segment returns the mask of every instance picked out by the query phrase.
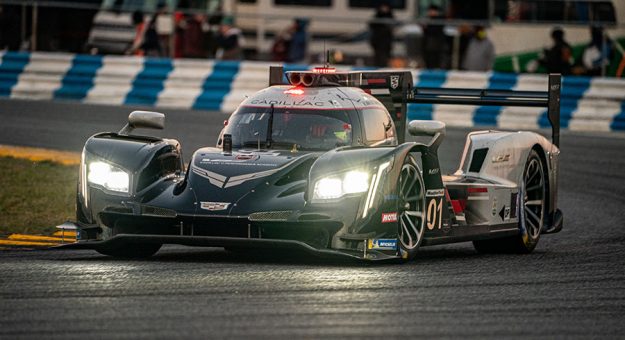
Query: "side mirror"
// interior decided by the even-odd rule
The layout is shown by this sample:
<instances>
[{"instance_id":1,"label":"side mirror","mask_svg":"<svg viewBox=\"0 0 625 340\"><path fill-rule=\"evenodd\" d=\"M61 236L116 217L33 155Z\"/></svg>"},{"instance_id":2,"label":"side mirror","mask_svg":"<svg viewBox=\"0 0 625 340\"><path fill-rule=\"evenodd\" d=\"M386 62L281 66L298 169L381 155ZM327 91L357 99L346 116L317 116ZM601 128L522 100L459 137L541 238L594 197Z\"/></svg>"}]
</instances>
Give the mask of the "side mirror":
<instances>
[{"instance_id":1,"label":"side mirror","mask_svg":"<svg viewBox=\"0 0 625 340\"><path fill-rule=\"evenodd\" d=\"M148 111L134 111L130 113L128 119L128 123L117 133L120 135L127 135L131 133L134 129L139 128L164 129L165 123L165 116L163 113Z\"/></svg>"},{"instance_id":2,"label":"side mirror","mask_svg":"<svg viewBox=\"0 0 625 340\"><path fill-rule=\"evenodd\" d=\"M416 136L432 136L432 139L429 144L428 147L433 150L437 149L446 133L446 126L444 122L438 121L414 120L409 122L408 126L408 130L411 135Z\"/></svg>"},{"instance_id":3,"label":"side mirror","mask_svg":"<svg viewBox=\"0 0 625 340\"><path fill-rule=\"evenodd\" d=\"M433 136L437 134L445 135L446 127L445 123L438 121L414 120L409 122L408 130L411 135L416 136Z\"/></svg>"}]
</instances>

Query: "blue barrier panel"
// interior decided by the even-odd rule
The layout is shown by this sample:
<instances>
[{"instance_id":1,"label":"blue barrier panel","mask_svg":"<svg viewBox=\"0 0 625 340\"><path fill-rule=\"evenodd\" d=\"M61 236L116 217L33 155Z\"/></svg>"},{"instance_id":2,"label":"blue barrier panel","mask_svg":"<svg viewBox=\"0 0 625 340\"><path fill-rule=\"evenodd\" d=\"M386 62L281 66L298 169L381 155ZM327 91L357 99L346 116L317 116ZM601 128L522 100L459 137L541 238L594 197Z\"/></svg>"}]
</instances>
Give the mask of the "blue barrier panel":
<instances>
[{"instance_id":1,"label":"blue barrier panel","mask_svg":"<svg viewBox=\"0 0 625 340\"><path fill-rule=\"evenodd\" d=\"M419 74L415 87L441 87L445 83L447 76L447 72L442 70L422 70ZM433 118L432 114L434 105L430 104L408 104L408 120L432 120Z\"/></svg>"},{"instance_id":2,"label":"blue barrier panel","mask_svg":"<svg viewBox=\"0 0 625 340\"><path fill-rule=\"evenodd\" d=\"M221 109L221 105L226 95L230 92L233 81L239 70L240 62L232 61L219 61L214 64L212 73L206 78L202 87L202 92L196 99L192 107L194 109L216 111Z\"/></svg>"},{"instance_id":3,"label":"blue barrier panel","mask_svg":"<svg viewBox=\"0 0 625 340\"><path fill-rule=\"evenodd\" d=\"M592 78L579 76L574 77L572 76L567 76L562 78L562 83L560 107L560 118L561 128L568 128L573 112L577 109L579 101L590 86ZM545 109L539 116L537 124L542 128L547 128L551 127L547 116L547 112Z\"/></svg>"},{"instance_id":4,"label":"blue barrier panel","mask_svg":"<svg viewBox=\"0 0 625 340\"><path fill-rule=\"evenodd\" d=\"M473 122L475 126L484 125L493 126L497 125L499 116L503 108L502 106L480 106L475 111L473 118ZM517 83L518 78L516 74L504 73L492 73L489 79L488 89L511 90Z\"/></svg>"},{"instance_id":5,"label":"blue barrier panel","mask_svg":"<svg viewBox=\"0 0 625 340\"><path fill-rule=\"evenodd\" d=\"M613 120L610 125L611 130L621 131L625 131L625 101L621 101L621 110L619 114L615 116Z\"/></svg>"},{"instance_id":6,"label":"blue barrier panel","mask_svg":"<svg viewBox=\"0 0 625 340\"><path fill-rule=\"evenodd\" d=\"M125 98L124 104L143 105L148 105L153 106L156 102L159 94L164 88L164 83L170 73L173 69L173 64L171 59L157 59L147 58L144 62L144 69L137 75L132 84L132 88Z\"/></svg>"},{"instance_id":7,"label":"blue barrier panel","mask_svg":"<svg viewBox=\"0 0 625 340\"><path fill-rule=\"evenodd\" d=\"M30 60L30 54L21 52L6 52L2 57L0 64L0 96L9 97L11 94L12 89L17 83L20 75Z\"/></svg>"},{"instance_id":8,"label":"blue barrier panel","mask_svg":"<svg viewBox=\"0 0 625 340\"><path fill-rule=\"evenodd\" d=\"M76 55L72 61L72 65L63 78L61 83L61 87L55 91L53 95L54 99L83 100L94 85L94 81L98 71L102 66L103 56L81 55Z\"/></svg>"}]
</instances>

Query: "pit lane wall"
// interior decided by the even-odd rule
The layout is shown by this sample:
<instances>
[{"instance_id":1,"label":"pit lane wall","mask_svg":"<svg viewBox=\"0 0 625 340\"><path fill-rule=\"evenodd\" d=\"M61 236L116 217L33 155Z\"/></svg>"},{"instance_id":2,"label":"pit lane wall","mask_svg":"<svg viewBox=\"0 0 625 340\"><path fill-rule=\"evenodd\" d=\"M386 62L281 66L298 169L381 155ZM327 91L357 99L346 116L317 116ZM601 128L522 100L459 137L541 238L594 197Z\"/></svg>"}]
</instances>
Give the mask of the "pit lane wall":
<instances>
[{"instance_id":1,"label":"pit lane wall","mask_svg":"<svg viewBox=\"0 0 625 340\"><path fill-rule=\"evenodd\" d=\"M0 97L48 100L69 100L97 104L157 107L164 112L168 108L192 109L230 113L247 96L267 86L268 80L268 66L276 64L264 62L238 62L226 61L153 59L130 56L97 56L54 53L24 53L6 52L0 54ZM625 80L610 78L564 77L561 104L562 127L573 130L592 131L625 131ZM452 126L474 127L478 126L497 127L507 129L535 129L549 126L546 116L546 110L540 108L494 107L411 104L408 113L409 119L434 119L443 121ZM425 87L456 87L525 90L546 90L548 78L544 75L425 70L414 70L413 75L415 85ZM285 65L286 71L308 69L308 65Z\"/></svg>"}]
</instances>

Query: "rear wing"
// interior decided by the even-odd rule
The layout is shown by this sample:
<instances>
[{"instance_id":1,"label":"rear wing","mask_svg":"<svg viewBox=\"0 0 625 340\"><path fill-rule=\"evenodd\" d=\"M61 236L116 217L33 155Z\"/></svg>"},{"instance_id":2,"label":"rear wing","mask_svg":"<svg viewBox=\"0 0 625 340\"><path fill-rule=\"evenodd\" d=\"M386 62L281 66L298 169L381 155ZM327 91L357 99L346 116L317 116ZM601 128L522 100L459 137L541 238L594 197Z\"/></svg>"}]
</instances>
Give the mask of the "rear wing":
<instances>
[{"instance_id":1,"label":"rear wing","mask_svg":"<svg viewBox=\"0 0 625 340\"><path fill-rule=\"evenodd\" d=\"M561 74L549 74L548 91L529 91L495 90L450 88L413 88L412 75L410 71L357 71L324 73L322 69L316 76L321 76L325 80L319 86L343 86L358 87L377 98L387 109L394 121L397 131L397 136L400 143L405 142L405 135L408 103L498 106L547 107L547 115L552 128L552 142L559 147L560 124L560 106ZM285 82L283 67L279 66L271 66L269 86L292 83L293 81ZM309 72L298 72L299 76Z\"/></svg>"},{"instance_id":2,"label":"rear wing","mask_svg":"<svg viewBox=\"0 0 625 340\"><path fill-rule=\"evenodd\" d=\"M552 128L552 143L559 147L560 125L560 108L561 74L550 74L548 80L548 91L524 91L502 90L463 89L453 88L415 88L407 93L406 100L409 103L446 104L492 106L547 107L547 116Z\"/></svg>"}]
</instances>

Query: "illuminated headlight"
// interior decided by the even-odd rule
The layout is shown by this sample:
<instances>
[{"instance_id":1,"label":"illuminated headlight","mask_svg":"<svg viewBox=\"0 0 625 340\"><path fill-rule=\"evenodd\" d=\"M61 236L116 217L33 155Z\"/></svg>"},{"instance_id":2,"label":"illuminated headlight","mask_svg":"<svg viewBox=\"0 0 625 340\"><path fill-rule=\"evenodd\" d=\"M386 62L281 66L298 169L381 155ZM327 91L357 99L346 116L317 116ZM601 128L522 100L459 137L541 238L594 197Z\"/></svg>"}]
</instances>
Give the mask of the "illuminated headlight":
<instances>
[{"instance_id":1,"label":"illuminated headlight","mask_svg":"<svg viewBox=\"0 0 625 340\"><path fill-rule=\"evenodd\" d=\"M366 192L369 187L369 175L367 172L359 171L351 171L339 176L333 176L321 178L315 183L313 196L313 200L327 200L339 198L345 195L361 193Z\"/></svg>"},{"instance_id":2,"label":"illuminated headlight","mask_svg":"<svg viewBox=\"0 0 625 340\"><path fill-rule=\"evenodd\" d=\"M130 179L129 174L120 168L101 161L94 161L89 163L88 168L88 173L87 178L89 183L100 186L108 190L118 192L129 193Z\"/></svg>"}]
</instances>

